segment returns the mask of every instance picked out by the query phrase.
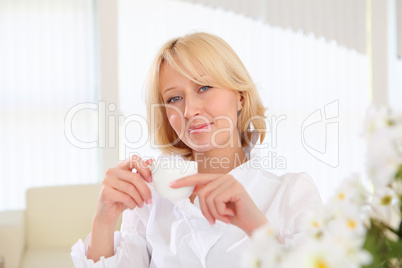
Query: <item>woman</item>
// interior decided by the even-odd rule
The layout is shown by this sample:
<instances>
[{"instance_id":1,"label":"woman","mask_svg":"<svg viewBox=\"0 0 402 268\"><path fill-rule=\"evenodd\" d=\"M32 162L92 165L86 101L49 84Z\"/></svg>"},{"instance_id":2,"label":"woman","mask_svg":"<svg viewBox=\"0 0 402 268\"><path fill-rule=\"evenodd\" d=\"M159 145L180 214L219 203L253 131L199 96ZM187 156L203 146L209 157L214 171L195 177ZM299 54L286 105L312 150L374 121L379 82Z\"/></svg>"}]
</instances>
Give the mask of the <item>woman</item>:
<instances>
[{"instance_id":1,"label":"woman","mask_svg":"<svg viewBox=\"0 0 402 268\"><path fill-rule=\"evenodd\" d=\"M203 33L196 33L168 41L158 53L149 73L147 88L148 96L148 117L151 133L164 154L177 156L198 162L198 174L180 179L170 185L174 188L196 185L193 195L177 204L161 198L146 185L153 179L148 166L150 162L135 156L107 170L93 222L92 231L85 244L80 240L72 249L72 256L76 267L97 267L242 267L241 258L250 241L249 237L254 230L265 224L271 224L280 230L280 238L285 243L294 240L300 231L300 223L305 213L322 203L314 184L306 174L289 174L279 177L262 169L258 157L252 150L258 138L263 142L265 131L265 111L251 78L241 61L228 44L214 35ZM123 211L122 231L114 233L116 221ZM138 172L132 173L134 167Z\"/></svg>"}]
</instances>

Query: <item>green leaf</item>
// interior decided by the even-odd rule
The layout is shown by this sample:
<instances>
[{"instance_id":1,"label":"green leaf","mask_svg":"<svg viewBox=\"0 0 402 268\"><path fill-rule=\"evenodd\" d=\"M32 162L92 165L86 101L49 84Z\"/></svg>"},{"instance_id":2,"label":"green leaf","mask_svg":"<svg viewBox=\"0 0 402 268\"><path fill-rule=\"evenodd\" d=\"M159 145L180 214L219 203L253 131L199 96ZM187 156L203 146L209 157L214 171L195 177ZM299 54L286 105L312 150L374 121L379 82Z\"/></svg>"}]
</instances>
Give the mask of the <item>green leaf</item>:
<instances>
[{"instance_id":1,"label":"green leaf","mask_svg":"<svg viewBox=\"0 0 402 268\"><path fill-rule=\"evenodd\" d=\"M399 240L401 240L402 238L402 221L401 219L398 230L397 231L397 235L399 236ZM399 197L400 212L402 215L402 196ZM402 253L401 254L402 256Z\"/></svg>"},{"instance_id":2,"label":"green leaf","mask_svg":"<svg viewBox=\"0 0 402 268\"><path fill-rule=\"evenodd\" d=\"M381 230L373 220L371 222L371 228L367 231L366 236L366 240L364 244L363 248L370 252L373 258L373 260L371 264L363 267L372 268L378 268L387 267L388 247L386 241L386 239L383 234Z\"/></svg>"},{"instance_id":3,"label":"green leaf","mask_svg":"<svg viewBox=\"0 0 402 268\"><path fill-rule=\"evenodd\" d=\"M384 234L384 230L388 228L380 222L372 219L371 222L371 228L367 231L366 236L366 240L364 244L363 248L370 252L373 258L372 264L364 267L371 268L379 268L398 267L402 267L402 240L395 241L389 240ZM397 264L393 263L391 266L389 260L393 259Z\"/></svg>"},{"instance_id":4,"label":"green leaf","mask_svg":"<svg viewBox=\"0 0 402 268\"><path fill-rule=\"evenodd\" d=\"M397 172L395 176L395 179L398 180L402 180L402 164L400 164Z\"/></svg>"},{"instance_id":5,"label":"green leaf","mask_svg":"<svg viewBox=\"0 0 402 268\"><path fill-rule=\"evenodd\" d=\"M402 257L402 240L399 239L398 241L394 241L388 240L387 242L389 250L389 252L388 256L391 258L396 258L401 259Z\"/></svg>"}]
</instances>

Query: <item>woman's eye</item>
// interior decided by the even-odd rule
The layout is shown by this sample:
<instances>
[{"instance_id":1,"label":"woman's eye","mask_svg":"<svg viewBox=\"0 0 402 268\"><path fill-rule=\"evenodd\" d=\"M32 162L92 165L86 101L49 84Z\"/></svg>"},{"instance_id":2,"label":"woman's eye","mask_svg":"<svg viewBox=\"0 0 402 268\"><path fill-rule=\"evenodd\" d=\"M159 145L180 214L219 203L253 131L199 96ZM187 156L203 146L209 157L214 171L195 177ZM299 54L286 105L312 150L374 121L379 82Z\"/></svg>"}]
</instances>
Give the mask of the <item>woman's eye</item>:
<instances>
[{"instance_id":1,"label":"woman's eye","mask_svg":"<svg viewBox=\"0 0 402 268\"><path fill-rule=\"evenodd\" d=\"M175 96L173 97L169 99L168 99L167 103L170 103L175 102L181 99L180 98L179 96Z\"/></svg>"},{"instance_id":2,"label":"woman's eye","mask_svg":"<svg viewBox=\"0 0 402 268\"><path fill-rule=\"evenodd\" d=\"M204 86L199 89L200 92L204 92L208 90L208 89L212 87L210 86Z\"/></svg>"}]
</instances>

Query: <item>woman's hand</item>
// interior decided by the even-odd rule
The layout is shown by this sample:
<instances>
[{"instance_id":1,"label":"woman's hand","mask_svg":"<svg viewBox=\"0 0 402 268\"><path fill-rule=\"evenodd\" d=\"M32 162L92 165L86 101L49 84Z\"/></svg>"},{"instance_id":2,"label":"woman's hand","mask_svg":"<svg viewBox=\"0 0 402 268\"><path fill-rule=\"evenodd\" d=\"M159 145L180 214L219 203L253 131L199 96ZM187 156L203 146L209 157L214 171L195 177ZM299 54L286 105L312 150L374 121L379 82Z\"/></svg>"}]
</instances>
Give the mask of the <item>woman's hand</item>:
<instances>
[{"instance_id":1,"label":"woman's hand","mask_svg":"<svg viewBox=\"0 0 402 268\"><path fill-rule=\"evenodd\" d=\"M130 158L120 163L113 168L107 170L106 175L102 183L102 187L98 201L96 210L92 226L91 238L88 250L87 257L96 261L102 256L108 257L113 255L114 232L116 223L121 213L127 208L132 209L143 206L144 202L150 204L152 200L151 197L151 192L145 182L146 181L151 182L151 173L148 167L151 160L144 161L138 156L135 155ZM134 168L138 171L136 173L132 172Z\"/></svg>"},{"instance_id":2,"label":"woman's hand","mask_svg":"<svg viewBox=\"0 0 402 268\"><path fill-rule=\"evenodd\" d=\"M171 188L179 188L185 186L196 185L194 192L199 198L200 207L203 214L210 223L213 224L218 220L235 225L243 230L249 235L256 229L267 222L265 215L260 211L242 185L230 174L197 174L177 180L171 184Z\"/></svg>"},{"instance_id":3,"label":"woman's hand","mask_svg":"<svg viewBox=\"0 0 402 268\"><path fill-rule=\"evenodd\" d=\"M135 155L130 158L120 163L113 168L107 170L106 175L102 183L102 187L96 210L95 218L105 224L114 226L120 214L127 208L132 209L143 206L144 203L151 203L151 193L145 181L151 182L151 173L148 166L150 160L144 161L138 156ZM134 167L137 171L137 173L131 172Z\"/></svg>"}]
</instances>

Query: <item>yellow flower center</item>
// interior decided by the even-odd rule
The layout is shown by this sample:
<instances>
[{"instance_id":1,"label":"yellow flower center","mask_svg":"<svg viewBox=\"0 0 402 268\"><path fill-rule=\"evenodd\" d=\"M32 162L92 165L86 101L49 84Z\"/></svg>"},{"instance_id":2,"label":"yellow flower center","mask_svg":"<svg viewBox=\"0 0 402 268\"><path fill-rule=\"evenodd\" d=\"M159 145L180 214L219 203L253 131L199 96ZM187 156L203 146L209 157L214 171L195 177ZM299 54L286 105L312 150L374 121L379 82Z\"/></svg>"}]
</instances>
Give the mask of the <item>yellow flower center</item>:
<instances>
[{"instance_id":1,"label":"yellow flower center","mask_svg":"<svg viewBox=\"0 0 402 268\"><path fill-rule=\"evenodd\" d=\"M356 226L356 222L353 220L348 220L348 227L352 229L354 229Z\"/></svg>"},{"instance_id":2,"label":"yellow flower center","mask_svg":"<svg viewBox=\"0 0 402 268\"><path fill-rule=\"evenodd\" d=\"M317 259L314 267L317 268L329 268L329 266L325 260L323 260L320 258L321 259Z\"/></svg>"},{"instance_id":3,"label":"yellow flower center","mask_svg":"<svg viewBox=\"0 0 402 268\"><path fill-rule=\"evenodd\" d=\"M318 228L319 227L319 223L316 221L313 222L313 227Z\"/></svg>"},{"instance_id":4,"label":"yellow flower center","mask_svg":"<svg viewBox=\"0 0 402 268\"><path fill-rule=\"evenodd\" d=\"M392 199L393 198L389 195L385 195L387 196L382 197L380 203L381 201L381 205L389 205L391 203Z\"/></svg>"},{"instance_id":5,"label":"yellow flower center","mask_svg":"<svg viewBox=\"0 0 402 268\"><path fill-rule=\"evenodd\" d=\"M261 261L259 259L255 259L254 266L256 268L261 268Z\"/></svg>"},{"instance_id":6,"label":"yellow flower center","mask_svg":"<svg viewBox=\"0 0 402 268\"><path fill-rule=\"evenodd\" d=\"M344 193L339 193L338 195L339 199L343 200L345 197Z\"/></svg>"},{"instance_id":7,"label":"yellow flower center","mask_svg":"<svg viewBox=\"0 0 402 268\"><path fill-rule=\"evenodd\" d=\"M274 234L274 230L272 228L268 228L266 231L266 234L269 235L269 236Z\"/></svg>"}]
</instances>

